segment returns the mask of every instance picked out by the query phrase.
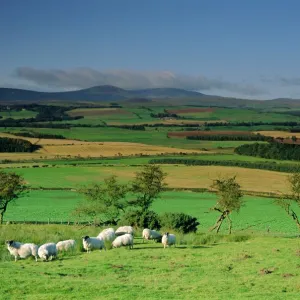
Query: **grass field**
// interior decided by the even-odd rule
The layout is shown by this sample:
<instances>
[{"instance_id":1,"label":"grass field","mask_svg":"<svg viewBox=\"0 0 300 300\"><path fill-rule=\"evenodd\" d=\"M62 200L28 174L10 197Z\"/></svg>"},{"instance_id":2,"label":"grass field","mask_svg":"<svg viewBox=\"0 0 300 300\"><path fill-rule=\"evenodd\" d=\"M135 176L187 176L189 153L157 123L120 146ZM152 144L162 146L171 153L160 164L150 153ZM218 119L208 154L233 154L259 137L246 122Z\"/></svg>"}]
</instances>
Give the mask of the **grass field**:
<instances>
[{"instance_id":1,"label":"grass field","mask_svg":"<svg viewBox=\"0 0 300 300\"><path fill-rule=\"evenodd\" d=\"M209 188L214 179L224 176L230 176L235 175L243 190L258 192L270 192L274 193L287 191L287 174L282 172L277 172L262 170L217 166L195 166L173 165L164 165L163 169L168 175L166 181L170 187L177 188ZM25 179L32 187L61 188L73 188L78 186L78 184L84 184L96 181L101 181L110 175L115 174L123 182L127 182L134 178L136 172L142 168L138 166L116 165L111 164L107 166L87 165L78 167L65 165L55 167L45 168L3 169L9 171L13 171L23 175Z\"/></svg>"},{"instance_id":2,"label":"grass field","mask_svg":"<svg viewBox=\"0 0 300 300\"><path fill-rule=\"evenodd\" d=\"M72 211L83 196L74 191L34 190L23 198L19 199L17 203L10 206L5 216L5 221L39 221L49 222L86 221L86 218L79 218L72 215ZM297 227L290 217L286 216L285 212L274 204L274 199L250 196L244 196L244 204L239 214L234 213L232 217L233 223L233 231L241 233L245 231L266 232L269 227L271 233L290 234L297 234L298 230ZM207 232L210 227L214 224L219 214L209 209L215 205L217 198L215 194L211 193L200 193L185 191L168 191L162 194L162 198L154 202L153 208L157 213L172 212L183 212L198 218L200 224L198 228L200 232ZM221 231L227 232L227 223L225 223ZM300 213L299 209L294 209Z\"/></svg>"},{"instance_id":3,"label":"grass field","mask_svg":"<svg viewBox=\"0 0 300 300\"><path fill-rule=\"evenodd\" d=\"M95 251L89 254L78 251L72 254L59 256L56 260L46 263L39 262L29 259L15 263L10 258L6 249L1 246L1 299L80 299L84 298L93 299L225 299L297 299L300 291L299 280L300 271L299 264L299 253L300 247L299 240L294 238L281 238L269 236L251 236L244 234L227 238L201 235L177 236L179 241L176 248L163 249L161 244L150 243L142 244L140 239L135 239L134 250L116 249L99 252ZM2 226L1 231L1 243L10 237L13 229L22 240L34 241L40 243L48 240L56 242L60 239L75 238L80 242L79 237L85 234L96 234L100 229L59 226Z\"/></svg>"},{"instance_id":4,"label":"grass field","mask_svg":"<svg viewBox=\"0 0 300 300\"><path fill-rule=\"evenodd\" d=\"M27 118L32 118L36 116L37 114L37 112L32 111L23 109L25 110L17 111L0 111L0 116L4 117L3 118L3 119L10 118L16 119Z\"/></svg>"}]
</instances>

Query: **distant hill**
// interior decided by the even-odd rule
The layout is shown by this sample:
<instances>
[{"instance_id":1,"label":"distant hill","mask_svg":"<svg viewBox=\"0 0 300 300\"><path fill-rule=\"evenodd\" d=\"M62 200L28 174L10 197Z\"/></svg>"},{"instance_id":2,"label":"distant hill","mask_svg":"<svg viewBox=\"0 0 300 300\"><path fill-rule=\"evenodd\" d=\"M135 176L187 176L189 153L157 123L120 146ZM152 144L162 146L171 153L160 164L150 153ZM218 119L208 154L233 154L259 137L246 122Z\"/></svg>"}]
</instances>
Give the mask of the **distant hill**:
<instances>
[{"instance_id":1,"label":"distant hill","mask_svg":"<svg viewBox=\"0 0 300 300\"><path fill-rule=\"evenodd\" d=\"M182 89L166 88L149 89L139 90L126 90L113 86L106 85L102 86L98 86L80 90L64 92L40 92L27 90L7 88L0 88L0 102L9 101L44 101L49 100L72 101L117 101L141 98L145 99L158 98L162 98L193 97L200 97L204 94L188 91Z\"/></svg>"},{"instance_id":2,"label":"distant hill","mask_svg":"<svg viewBox=\"0 0 300 300\"><path fill-rule=\"evenodd\" d=\"M28 90L7 88L0 88L0 103L23 102L44 102L49 101L72 102L103 102L138 103L142 104L149 103L160 103L168 105L181 105L204 106L237 107L244 108L266 109L274 107L295 108L300 109L300 100L290 99L286 98L270 100L252 100L228 97L206 95L198 92L174 88L158 88L134 90L127 90L108 85L103 85L74 91L60 92L41 92Z\"/></svg>"}]
</instances>

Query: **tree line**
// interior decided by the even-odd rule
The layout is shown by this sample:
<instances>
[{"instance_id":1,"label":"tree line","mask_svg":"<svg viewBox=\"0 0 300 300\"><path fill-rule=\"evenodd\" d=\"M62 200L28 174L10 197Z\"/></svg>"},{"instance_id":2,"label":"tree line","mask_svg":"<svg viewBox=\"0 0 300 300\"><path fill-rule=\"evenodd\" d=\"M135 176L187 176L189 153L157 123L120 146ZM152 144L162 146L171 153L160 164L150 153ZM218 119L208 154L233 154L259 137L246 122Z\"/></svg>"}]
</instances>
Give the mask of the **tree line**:
<instances>
[{"instance_id":1,"label":"tree line","mask_svg":"<svg viewBox=\"0 0 300 300\"><path fill-rule=\"evenodd\" d=\"M295 144L287 144L275 142L265 144L258 143L250 144L245 144L235 148L234 152L238 154L243 155L255 156L269 159L288 160L300 160L300 149L299 145Z\"/></svg>"},{"instance_id":2,"label":"tree line","mask_svg":"<svg viewBox=\"0 0 300 300\"><path fill-rule=\"evenodd\" d=\"M29 131L26 132L24 131L20 132L5 132L16 136L28 137L35 138L55 139L66 139L63 135L53 134L44 133Z\"/></svg>"},{"instance_id":3,"label":"tree line","mask_svg":"<svg viewBox=\"0 0 300 300\"><path fill-rule=\"evenodd\" d=\"M1 138L0 139L0 152L33 152L40 148L42 146L33 144L26 140L20 139L16 139L4 137L3 137Z\"/></svg>"},{"instance_id":4,"label":"tree line","mask_svg":"<svg viewBox=\"0 0 300 300\"><path fill-rule=\"evenodd\" d=\"M284 164L273 162L257 162L237 161L227 160L229 161L213 160L203 160L179 158L162 158L160 159L153 159L149 161L149 164L182 164L192 166L225 166L240 167L254 169L260 169L273 171L284 172L298 172L300 169L300 165L290 164Z\"/></svg>"}]
</instances>

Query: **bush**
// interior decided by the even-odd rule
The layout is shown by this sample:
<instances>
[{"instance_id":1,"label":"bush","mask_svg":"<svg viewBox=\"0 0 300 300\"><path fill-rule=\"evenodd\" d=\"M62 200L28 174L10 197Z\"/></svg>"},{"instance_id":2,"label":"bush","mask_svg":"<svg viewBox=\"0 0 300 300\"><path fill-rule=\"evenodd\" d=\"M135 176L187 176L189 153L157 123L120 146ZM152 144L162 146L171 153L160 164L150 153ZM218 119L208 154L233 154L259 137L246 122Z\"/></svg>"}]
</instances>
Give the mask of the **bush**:
<instances>
[{"instance_id":1,"label":"bush","mask_svg":"<svg viewBox=\"0 0 300 300\"><path fill-rule=\"evenodd\" d=\"M197 218L191 216L183 213L166 213L160 216L160 220L161 226L167 228L175 230L184 233L195 232L197 231L197 227L200 223L197 220Z\"/></svg>"},{"instance_id":2,"label":"bush","mask_svg":"<svg viewBox=\"0 0 300 300\"><path fill-rule=\"evenodd\" d=\"M120 225L124 225L124 224L136 227L143 228L155 229L159 230L161 227L159 219L159 217L155 212L151 211L143 211L145 212L138 210L129 210L124 214L119 222Z\"/></svg>"}]
</instances>

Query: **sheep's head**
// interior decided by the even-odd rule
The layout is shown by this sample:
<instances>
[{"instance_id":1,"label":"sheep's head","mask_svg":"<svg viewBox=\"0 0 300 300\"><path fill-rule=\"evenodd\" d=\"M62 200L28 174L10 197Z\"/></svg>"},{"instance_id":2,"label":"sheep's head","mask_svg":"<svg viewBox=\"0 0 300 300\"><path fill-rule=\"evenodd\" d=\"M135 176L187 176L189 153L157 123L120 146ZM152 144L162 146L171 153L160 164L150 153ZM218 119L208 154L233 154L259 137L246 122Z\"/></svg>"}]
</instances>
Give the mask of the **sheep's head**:
<instances>
[{"instance_id":1,"label":"sheep's head","mask_svg":"<svg viewBox=\"0 0 300 300\"><path fill-rule=\"evenodd\" d=\"M12 240L8 240L5 242L7 246L11 246L12 245L14 241Z\"/></svg>"},{"instance_id":2,"label":"sheep's head","mask_svg":"<svg viewBox=\"0 0 300 300\"><path fill-rule=\"evenodd\" d=\"M84 236L81 238L85 241L90 237L88 236Z\"/></svg>"}]
</instances>

